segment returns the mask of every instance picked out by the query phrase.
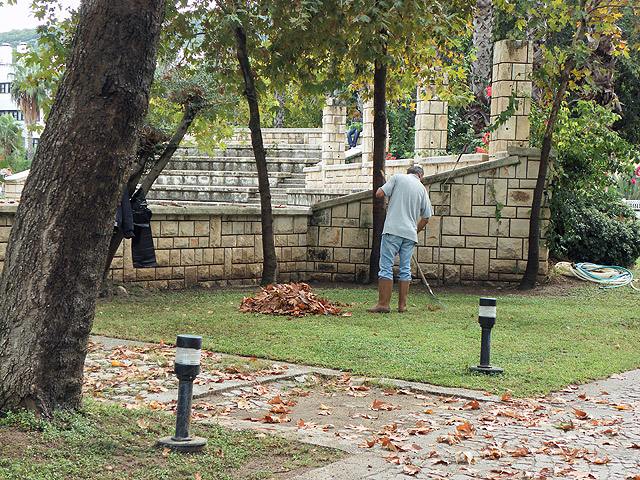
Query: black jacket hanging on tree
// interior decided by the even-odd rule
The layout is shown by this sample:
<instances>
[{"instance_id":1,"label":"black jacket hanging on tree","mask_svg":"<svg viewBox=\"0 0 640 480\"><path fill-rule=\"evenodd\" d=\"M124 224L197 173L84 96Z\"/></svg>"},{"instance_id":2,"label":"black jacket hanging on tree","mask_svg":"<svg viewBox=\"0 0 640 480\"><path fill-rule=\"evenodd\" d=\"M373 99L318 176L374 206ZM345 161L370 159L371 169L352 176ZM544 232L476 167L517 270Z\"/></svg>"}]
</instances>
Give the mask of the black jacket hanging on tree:
<instances>
[{"instance_id":1,"label":"black jacket hanging on tree","mask_svg":"<svg viewBox=\"0 0 640 480\"><path fill-rule=\"evenodd\" d=\"M133 238L134 234L133 214L127 186L125 186L121 201L117 208L116 215L116 219L114 227L121 231L123 235L123 237L128 239Z\"/></svg>"},{"instance_id":2,"label":"black jacket hanging on tree","mask_svg":"<svg viewBox=\"0 0 640 480\"><path fill-rule=\"evenodd\" d=\"M131 200L131 207L133 215L133 226L134 236L132 242L132 250L133 266L136 268L149 268L157 266L154 246L150 223L152 215L143 192L138 190Z\"/></svg>"}]
</instances>

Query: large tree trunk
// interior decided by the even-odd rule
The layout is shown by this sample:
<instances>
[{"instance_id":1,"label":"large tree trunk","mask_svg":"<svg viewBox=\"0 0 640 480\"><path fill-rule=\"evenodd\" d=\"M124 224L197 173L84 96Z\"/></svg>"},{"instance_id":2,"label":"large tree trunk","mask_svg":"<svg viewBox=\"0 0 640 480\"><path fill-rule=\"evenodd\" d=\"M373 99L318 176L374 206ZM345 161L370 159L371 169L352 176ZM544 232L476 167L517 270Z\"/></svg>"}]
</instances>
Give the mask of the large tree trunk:
<instances>
[{"instance_id":1,"label":"large tree trunk","mask_svg":"<svg viewBox=\"0 0 640 480\"><path fill-rule=\"evenodd\" d=\"M147 110L164 4L163 0L136 1L128 0L88 0L83 3L66 72L59 88L28 177L10 236L0 290L0 412L26 407L46 417L58 408L76 408L80 405L83 370L88 338L94 317L96 296L102 274L117 201L134 153L137 131Z\"/></svg>"},{"instance_id":2,"label":"large tree trunk","mask_svg":"<svg viewBox=\"0 0 640 480\"><path fill-rule=\"evenodd\" d=\"M384 62L376 61L374 73L374 113L373 132L374 136L372 185L373 189L373 229L372 248L370 260L370 281L375 281L378 275L382 232L384 227L385 217L384 198L377 198L375 193L385 182L384 172L385 164L387 130L386 97L386 88L387 66Z\"/></svg>"},{"instance_id":3,"label":"large tree trunk","mask_svg":"<svg viewBox=\"0 0 640 480\"><path fill-rule=\"evenodd\" d=\"M163 151L144 178L139 189L146 196L157 179L173 156L196 117L202 108L201 104L187 104L180 123ZM111 264L124 238L120 230L114 229L110 241L103 276L103 283L107 282ZM135 192L141 177L145 169L145 164L144 160L137 163L130 175L127 184L127 189L131 196Z\"/></svg>"},{"instance_id":4,"label":"large tree trunk","mask_svg":"<svg viewBox=\"0 0 640 480\"><path fill-rule=\"evenodd\" d=\"M263 252L263 266L261 284L266 285L276 282L277 266L277 259L275 250L271 198L265 148L264 148L260 122L260 116L256 89L247 49L246 34L242 27L238 26L235 31L237 44L236 52L245 87L244 94L247 100L250 114L249 125L253 150L257 168L261 209L262 242Z\"/></svg>"},{"instance_id":5,"label":"large tree trunk","mask_svg":"<svg viewBox=\"0 0 640 480\"><path fill-rule=\"evenodd\" d=\"M493 30L495 18L493 0L476 0L473 22L473 44L476 54L476 58L471 65L471 85L475 100L468 109L474 130L478 133L485 129L489 123L488 109L489 101L486 90L491 83L493 47Z\"/></svg>"}]
</instances>

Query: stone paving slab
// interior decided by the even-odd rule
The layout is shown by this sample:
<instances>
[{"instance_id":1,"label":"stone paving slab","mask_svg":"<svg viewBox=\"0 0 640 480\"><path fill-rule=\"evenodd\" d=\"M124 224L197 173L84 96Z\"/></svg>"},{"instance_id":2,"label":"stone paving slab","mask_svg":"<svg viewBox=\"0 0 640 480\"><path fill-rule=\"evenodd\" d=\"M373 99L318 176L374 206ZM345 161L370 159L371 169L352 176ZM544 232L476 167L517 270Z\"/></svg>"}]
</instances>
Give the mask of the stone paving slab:
<instances>
[{"instance_id":1,"label":"stone paving slab","mask_svg":"<svg viewBox=\"0 0 640 480\"><path fill-rule=\"evenodd\" d=\"M250 429L283 436L303 442L340 449L350 454L346 459L299 476L298 480L347 479L368 479L385 480L415 477L423 479L553 479L640 480L640 369L581 386L572 386L545 397L530 399L499 398L461 389L446 389L418 383L356 377L333 370L203 352L202 396L194 403L194 421L206 421L237 429ZM87 361L87 392L104 399L171 411L176 405L168 400L173 393L172 352L171 347L134 343L93 337L94 344ZM125 367L113 367L109 362L117 362L120 354L128 356ZM163 399L151 391L162 385L166 388ZM96 382L105 382L110 388L95 389Z\"/></svg>"}]
</instances>

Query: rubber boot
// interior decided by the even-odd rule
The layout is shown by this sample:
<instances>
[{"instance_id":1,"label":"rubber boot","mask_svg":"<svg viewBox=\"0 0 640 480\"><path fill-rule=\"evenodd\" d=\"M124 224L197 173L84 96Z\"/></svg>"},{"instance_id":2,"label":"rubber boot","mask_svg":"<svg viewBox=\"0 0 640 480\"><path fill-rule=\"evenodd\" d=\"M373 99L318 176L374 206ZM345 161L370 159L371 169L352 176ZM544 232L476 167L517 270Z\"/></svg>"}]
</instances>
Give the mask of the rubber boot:
<instances>
[{"instance_id":1,"label":"rubber boot","mask_svg":"<svg viewBox=\"0 0 640 480\"><path fill-rule=\"evenodd\" d=\"M410 281L398 281L399 296L398 307L398 312L402 313L407 310L407 301L410 284Z\"/></svg>"},{"instance_id":2,"label":"rubber boot","mask_svg":"<svg viewBox=\"0 0 640 480\"><path fill-rule=\"evenodd\" d=\"M367 310L368 312L373 313L390 313L390 302L392 294L393 286L393 280L386 279L381 277L378 281L378 291L379 295L378 304L374 307Z\"/></svg>"}]
</instances>

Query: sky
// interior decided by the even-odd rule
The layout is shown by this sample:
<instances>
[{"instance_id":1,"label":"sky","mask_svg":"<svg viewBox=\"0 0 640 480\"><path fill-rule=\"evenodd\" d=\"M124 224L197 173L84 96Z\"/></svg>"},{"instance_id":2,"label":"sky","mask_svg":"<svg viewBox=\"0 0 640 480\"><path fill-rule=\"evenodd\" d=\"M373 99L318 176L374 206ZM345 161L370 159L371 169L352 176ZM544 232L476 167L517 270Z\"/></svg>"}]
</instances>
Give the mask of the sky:
<instances>
[{"instance_id":1,"label":"sky","mask_svg":"<svg viewBox=\"0 0 640 480\"><path fill-rule=\"evenodd\" d=\"M17 0L16 5L9 6L5 5L0 7L0 32L4 32L16 29L34 28L38 26L40 22L32 15L30 7L33 0ZM59 0L59 4L65 9L68 7L77 7L81 0Z\"/></svg>"}]
</instances>

